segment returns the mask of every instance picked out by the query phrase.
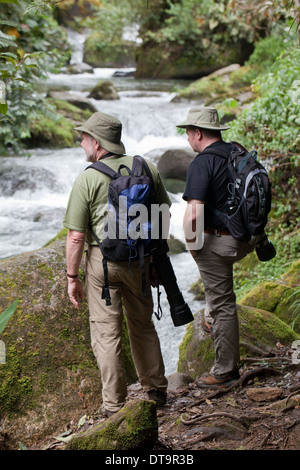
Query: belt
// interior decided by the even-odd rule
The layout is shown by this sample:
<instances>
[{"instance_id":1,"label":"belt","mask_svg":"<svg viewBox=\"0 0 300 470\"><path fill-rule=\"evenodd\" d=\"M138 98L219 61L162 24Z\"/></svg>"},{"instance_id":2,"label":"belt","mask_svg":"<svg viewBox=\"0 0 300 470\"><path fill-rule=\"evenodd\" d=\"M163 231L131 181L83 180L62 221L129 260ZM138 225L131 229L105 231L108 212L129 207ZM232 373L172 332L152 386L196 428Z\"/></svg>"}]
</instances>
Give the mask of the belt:
<instances>
[{"instance_id":1,"label":"belt","mask_svg":"<svg viewBox=\"0 0 300 470\"><path fill-rule=\"evenodd\" d=\"M212 228L206 228L205 230L204 228L204 233L218 236L227 235L225 236L231 235L229 231L225 230L220 230Z\"/></svg>"}]
</instances>

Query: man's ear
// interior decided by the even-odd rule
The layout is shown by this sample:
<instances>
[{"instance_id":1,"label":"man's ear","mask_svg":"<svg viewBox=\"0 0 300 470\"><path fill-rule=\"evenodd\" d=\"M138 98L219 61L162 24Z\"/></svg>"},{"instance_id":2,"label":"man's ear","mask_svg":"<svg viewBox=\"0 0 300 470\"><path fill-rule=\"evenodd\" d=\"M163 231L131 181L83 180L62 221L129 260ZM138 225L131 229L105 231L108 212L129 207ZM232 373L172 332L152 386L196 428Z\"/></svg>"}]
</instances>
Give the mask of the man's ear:
<instances>
[{"instance_id":1,"label":"man's ear","mask_svg":"<svg viewBox=\"0 0 300 470\"><path fill-rule=\"evenodd\" d=\"M196 130L197 138L199 141L203 138L203 134L201 130L202 129L197 128Z\"/></svg>"}]
</instances>

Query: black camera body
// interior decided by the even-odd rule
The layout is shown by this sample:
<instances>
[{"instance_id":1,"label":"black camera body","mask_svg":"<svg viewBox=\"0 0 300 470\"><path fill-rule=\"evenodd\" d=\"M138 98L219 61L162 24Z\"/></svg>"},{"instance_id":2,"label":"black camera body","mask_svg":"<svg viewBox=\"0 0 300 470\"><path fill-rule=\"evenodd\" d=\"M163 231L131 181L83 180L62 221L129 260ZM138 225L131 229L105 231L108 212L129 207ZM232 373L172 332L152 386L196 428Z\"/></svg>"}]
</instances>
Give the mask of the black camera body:
<instances>
[{"instance_id":1,"label":"black camera body","mask_svg":"<svg viewBox=\"0 0 300 470\"><path fill-rule=\"evenodd\" d=\"M178 286L176 277L170 259L166 252L162 250L158 250L153 255L153 262L158 274L159 280L166 292L168 303L169 301L171 316L174 326L182 326L194 320L191 310L184 300L183 296Z\"/></svg>"}]
</instances>

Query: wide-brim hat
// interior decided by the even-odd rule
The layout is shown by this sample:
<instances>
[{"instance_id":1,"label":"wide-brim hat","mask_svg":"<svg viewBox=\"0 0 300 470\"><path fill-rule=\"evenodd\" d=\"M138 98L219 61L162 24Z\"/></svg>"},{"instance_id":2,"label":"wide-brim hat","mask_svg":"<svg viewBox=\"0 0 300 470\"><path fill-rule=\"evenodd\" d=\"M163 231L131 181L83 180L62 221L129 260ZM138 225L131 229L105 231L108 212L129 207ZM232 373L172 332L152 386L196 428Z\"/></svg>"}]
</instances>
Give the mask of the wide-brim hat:
<instances>
[{"instance_id":1,"label":"wide-brim hat","mask_svg":"<svg viewBox=\"0 0 300 470\"><path fill-rule=\"evenodd\" d=\"M225 125L221 125L219 121L218 111L214 108L204 107L202 108L192 108L188 113L187 118L185 123L175 126L181 128L185 128L188 126L193 126L205 129L216 130L221 131L226 130L231 128Z\"/></svg>"},{"instance_id":2,"label":"wide-brim hat","mask_svg":"<svg viewBox=\"0 0 300 470\"><path fill-rule=\"evenodd\" d=\"M92 136L102 147L110 152L117 154L125 154L125 148L121 140L122 126L121 122L116 118L107 114L99 112L96 112L82 125L75 128L75 130L79 131L84 132Z\"/></svg>"}]
</instances>

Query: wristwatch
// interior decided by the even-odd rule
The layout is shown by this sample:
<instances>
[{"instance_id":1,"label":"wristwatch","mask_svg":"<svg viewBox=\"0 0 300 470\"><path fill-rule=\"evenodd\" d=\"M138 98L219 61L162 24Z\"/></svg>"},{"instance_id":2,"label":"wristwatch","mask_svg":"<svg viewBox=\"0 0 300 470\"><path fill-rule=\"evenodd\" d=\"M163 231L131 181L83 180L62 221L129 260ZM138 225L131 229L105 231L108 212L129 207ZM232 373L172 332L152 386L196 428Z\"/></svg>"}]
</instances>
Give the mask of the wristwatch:
<instances>
[{"instance_id":1,"label":"wristwatch","mask_svg":"<svg viewBox=\"0 0 300 470\"><path fill-rule=\"evenodd\" d=\"M78 278L78 274L72 275L71 275L67 273L67 277L73 279L74 279Z\"/></svg>"}]
</instances>

